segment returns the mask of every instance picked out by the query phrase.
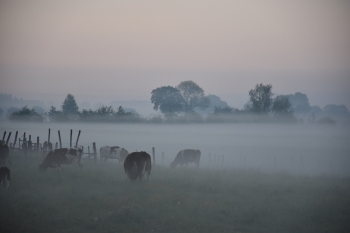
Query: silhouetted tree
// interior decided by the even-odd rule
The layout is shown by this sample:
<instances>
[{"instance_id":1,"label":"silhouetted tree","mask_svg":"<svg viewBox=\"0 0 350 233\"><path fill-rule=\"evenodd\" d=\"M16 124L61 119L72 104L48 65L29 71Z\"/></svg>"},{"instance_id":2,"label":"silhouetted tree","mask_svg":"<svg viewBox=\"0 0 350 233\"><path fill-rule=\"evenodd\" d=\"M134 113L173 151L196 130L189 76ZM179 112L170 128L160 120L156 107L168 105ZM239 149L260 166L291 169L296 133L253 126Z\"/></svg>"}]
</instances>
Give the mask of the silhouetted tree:
<instances>
[{"instance_id":1,"label":"silhouetted tree","mask_svg":"<svg viewBox=\"0 0 350 233\"><path fill-rule=\"evenodd\" d=\"M178 89L175 88L170 86L162 86L164 87L157 88L153 90L152 91L151 101L154 105L153 109L158 111L158 109L167 117L172 117L177 113L183 111L185 103L185 100Z\"/></svg>"},{"instance_id":2,"label":"silhouetted tree","mask_svg":"<svg viewBox=\"0 0 350 233\"><path fill-rule=\"evenodd\" d=\"M206 108L209 107L210 103L210 99L209 98L204 96L204 92L202 88L194 82L192 81L182 81L176 88L179 90L185 101L185 112L193 110L196 107Z\"/></svg>"},{"instance_id":3,"label":"silhouetted tree","mask_svg":"<svg viewBox=\"0 0 350 233\"><path fill-rule=\"evenodd\" d=\"M323 109L324 113L328 115L328 116L339 117L344 117L349 116L349 112L346 106L344 105L328 104Z\"/></svg>"},{"instance_id":4,"label":"silhouetted tree","mask_svg":"<svg viewBox=\"0 0 350 233\"><path fill-rule=\"evenodd\" d=\"M9 117L10 120L17 121L27 121L38 122L42 122L44 118L33 109L30 109L26 106L25 106L19 110L12 113Z\"/></svg>"},{"instance_id":5,"label":"silhouetted tree","mask_svg":"<svg viewBox=\"0 0 350 233\"><path fill-rule=\"evenodd\" d=\"M48 113L47 114L48 117L50 121L55 122L61 122L68 121L69 119L67 115L63 114L63 112L61 111L57 111L55 107L53 106L52 105Z\"/></svg>"},{"instance_id":6,"label":"silhouetted tree","mask_svg":"<svg viewBox=\"0 0 350 233\"><path fill-rule=\"evenodd\" d=\"M273 100L272 107L271 109L274 114L281 115L293 114L293 112L290 101L289 100L288 96L283 95L279 95Z\"/></svg>"},{"instance_id":7,"label":"silhouetted tree","mask_svg":"<svg viewBox=\"0 0 350 233\"><path fill-rule=\"evenodd\" d=\"M307 95L299 92L297 92L293 95L288 95L288 97L291 103L292 107L294 113L301 114L306 114L310 112L311 111L311 107L309 103L309 99L308 99Z\"/></svg>"},{"instance_id":8,"label":"silhouetted tree","mask_svg":"<svg viewBox=\"0 0 350 233\"><path fill-rule=\"evenodd\" d=\"M272 102L272 95L273 95L271 91L273 86L269 84L265 85L261 84L256 85L255 89L253 89L249 91L250 101L252 103L251 107L251 111L257 113L268 113L270 109Z\"/></svg>"},{"instance_id":9,"label":"silhouetted tree","mask_svg":"<svg viewBox=\"0 0 350 233\"><path fill-rule=\"evenodd\" d=\"M62 105L62 110L63 114L70 115L77 115L78 113L78 109L79 109L77 104L73 95L69 94L68 94L64 101Z\"/></svg>"}]
</instances>

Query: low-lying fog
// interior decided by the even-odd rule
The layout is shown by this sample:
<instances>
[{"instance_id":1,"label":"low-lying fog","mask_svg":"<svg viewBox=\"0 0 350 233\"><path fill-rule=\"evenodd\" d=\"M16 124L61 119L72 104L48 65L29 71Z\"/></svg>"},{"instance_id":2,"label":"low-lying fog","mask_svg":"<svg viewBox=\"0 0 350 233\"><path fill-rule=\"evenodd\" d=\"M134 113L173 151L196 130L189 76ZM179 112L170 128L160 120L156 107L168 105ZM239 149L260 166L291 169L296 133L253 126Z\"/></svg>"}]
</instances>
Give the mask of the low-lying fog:
<instances>
[{"instance_id":1,"label":"low-lying fog","mask_svg":"<svg viewBox=\"0 0 350 233\"><path fill-rule=\"evenodd\" d=\"M333 126L307 125L237 124L190 125L186 124L163 125L151 124L66 124L40 123L42 124L0 122L0 133L12 132L10 143L14 141L15 132L18 131L19 137L26 133L26 139L30 134L34 143L38 135L41 142L47 140L49 127L51 130L50 141L54 143L58 142L58 130L60 130L63 147L69 147L70 135L70 129L73 129L73 144L74 146L79 130L81 130L79 145L83 146L86 153L89 145L92 152L92 143L96 141L97 149L105 145L115 145L125 148L130 152L143 150L152 155L152 147L155 147L156 163L167 167L181 149L198 149L202 151L200 167L206 169L243 169L258 170L266 172L285 172L294 174L313 175L323 175L350 176L350 132L349 127ZM164 152L164 163L162 163L162 152Z\"/></svg>"}]
</instances>

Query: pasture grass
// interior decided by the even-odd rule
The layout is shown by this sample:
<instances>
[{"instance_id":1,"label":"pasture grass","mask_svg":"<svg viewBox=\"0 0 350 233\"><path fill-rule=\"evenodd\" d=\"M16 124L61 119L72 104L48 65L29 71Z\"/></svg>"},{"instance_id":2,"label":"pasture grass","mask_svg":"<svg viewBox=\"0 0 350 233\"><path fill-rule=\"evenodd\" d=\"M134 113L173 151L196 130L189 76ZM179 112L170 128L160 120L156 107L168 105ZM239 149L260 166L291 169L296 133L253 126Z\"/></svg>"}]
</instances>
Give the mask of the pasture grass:
<instances>
[{"instance_id":1,"label":"pasture grass","mask_svg":"<svg viewBox=\"0 0 350 233\"><path fill-rule=\"evenodd\" d=\"M102 163L84 162L84 168L80 169L70 165L62 165L62 174L56 169L50 169L46 172L39 172L38 166L43 160L43 155L31 154L26 160L22 154L11 154L11 180L9 190L0 192L0 232L147 232L286 232L350 232L350 178L294 176L282 173L276 174L265 174L258 171L229 170L212 170L205 168L196 169L192 167L172 169L166 167L156 166L152 168L150 183L143 181L130 182L126 178L122 165L117 163Z\"/></svg>"}]
</instances>

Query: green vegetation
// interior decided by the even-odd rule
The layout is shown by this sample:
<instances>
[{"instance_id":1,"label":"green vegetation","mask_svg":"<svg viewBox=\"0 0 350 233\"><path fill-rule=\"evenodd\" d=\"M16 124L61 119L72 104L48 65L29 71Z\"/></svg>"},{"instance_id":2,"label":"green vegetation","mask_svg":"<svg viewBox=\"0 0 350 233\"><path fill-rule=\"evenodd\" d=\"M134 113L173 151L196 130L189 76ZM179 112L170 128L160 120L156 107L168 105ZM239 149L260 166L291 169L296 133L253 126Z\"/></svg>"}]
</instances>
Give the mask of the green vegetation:
<instances>
[{"instance_id":1,"label":"green vegetation","mask_svg":"<svg viewBox=\"0 0 350 233\"><path fill-rule=\"evenodd\" d=\"M264 174L254 171L196 169L192 168L173 169L157 166L153 167L150 184L144 181L131 182L127 180L121 165L116 163L97 164L85 160L83 169L75 168L71 165L62 165L62 173L51 169L44 173L39 172L38 165L43 159L43 155L31 154L26 160L22 154L11 154L11 181L8 193L1 189L0 196L0 232L202 232L335 232L350 232L350 179L345 178L292 176L285 174Z\"/></svg>"}]
</instances>

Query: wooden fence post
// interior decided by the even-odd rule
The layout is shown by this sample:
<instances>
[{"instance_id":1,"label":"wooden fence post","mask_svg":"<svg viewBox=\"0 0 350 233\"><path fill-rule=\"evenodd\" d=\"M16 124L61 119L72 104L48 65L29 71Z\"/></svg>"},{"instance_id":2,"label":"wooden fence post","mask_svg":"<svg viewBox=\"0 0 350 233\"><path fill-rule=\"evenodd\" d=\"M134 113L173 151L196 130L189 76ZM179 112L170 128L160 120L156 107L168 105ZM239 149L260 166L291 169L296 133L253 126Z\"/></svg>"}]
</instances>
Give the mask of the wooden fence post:
<instances>
[{"instance_id":1,"label":"wooden fence post","mask_svg":"<svg viewBox=\"0 0 350 233\"><path fill-rule=\"evenodd\" d=\"M39 136L37 136L37 142L36 149L38 153L39 151Z\"/></svg>"},{"instance_id":2,"label":"wooden fence post","mask_svg":"<svg viewBox=\"0 0 350 233\"><path fill-rule=\"evenodd\" d=\"M8 145L9 140L11 136L11 132L9 132L9 134L7 138L6 145Z\"/></svg>"},{"instance_id":3,"label":"wooden fence post","mask_svg":"<svg viewBox=\"0 0 350 233\"><path fill-rule=\"evenodd\" d=\"M5 130L3 136L2 141L5 142L6 132Z\"/></svg>"},{"instance_id":4,"label":"wooden fence post","mask_svg":"<svg viewBox=\"0 0 350 233\"><path fill-rule=\"evenodd\" d=\"M70 131L70 149L72 146L72 128Z\"/></svg>"},{"instance_id":5,"label":"wooden fence post","mask_svg":"<svg viewBox=\"0 0 350 233\"><path fill-rule=\"evenodd\" d=\"M48 134L48 146L50 143L50 129L49 127Z\"/></svg>"},{"instance_id":6,"label":"wooden fence post","mask_svg":"<svg viewBox=\"0 0 350 233\"><path fill-rule=\"evenodd\" d=\"M155 162L155 149L156 148L152 147L153 161L153 165L157 164Z\"/></svg>"},{"instance_id":7,"label":"wooden fence post","mask_svg":"<svg viewBox=\"0 0 350 233\"><path fill-rule=\"evenodd\" d=\"M62 148L62 144L61 139L60 130L58 130L58 134L59 138L60 148Z\"/></svg>"},{"instance_id":8,"label":"wooden fence post","mask_svg":"<svg viewBox=\"0 0 350 233\"><path fill-rule=\"evenodd\" d=\"M81 131L80 129L77 137L76 143L75 147L76 146L77 148L79 139Z\"/></svg>"},{"instance_id":9,"label":"wooden fence post","mask_svg":"<svg viewBox=\"0 0 350 233\"><path fill-rule=\"evenodd\" d=\"M28 145L28 150L31 151L32 150L32 146L31 135L29 135L29 139L27 143Z\"/></svg>"},{"instance_id":10,"label":"wooden fence post","mask_svg":"<svg viewBox=\"0 0 350 233\"><path fill-rule=\"evenodd\" d=\"M97 157L96 144L97 143L93 142L93 148L94 158L94 162L97 162Z\"/></svg>"},{"instance_id":11,"label":"wooden fence post","mask_svg":"<svg viewBox=\"0 0 350 233\"><path fill-rule=\"evenodd\" d=\"M15 147L17 139L18 133L18 131L16 131L15 138L13 145L13 149Z\"/></svg>"}]
</instances>

